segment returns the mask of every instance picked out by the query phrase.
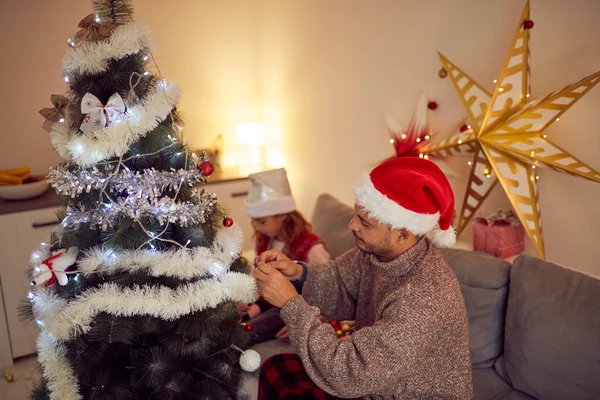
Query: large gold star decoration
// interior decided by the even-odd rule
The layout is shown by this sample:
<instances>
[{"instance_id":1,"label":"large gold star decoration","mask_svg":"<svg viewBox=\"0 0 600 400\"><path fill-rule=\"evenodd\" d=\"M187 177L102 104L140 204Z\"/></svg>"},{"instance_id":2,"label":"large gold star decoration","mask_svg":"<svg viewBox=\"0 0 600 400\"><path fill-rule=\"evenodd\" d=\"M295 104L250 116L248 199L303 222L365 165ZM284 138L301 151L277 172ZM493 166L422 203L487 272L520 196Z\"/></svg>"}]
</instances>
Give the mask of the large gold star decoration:
<instances>
[{"instance_id":1,"label":"large gold star decoration","mask_svg":"<svg viewBox=\"0 0 600 400\"><path fill-rule=\"evenodd\" d=\"M499 181L524 227L540 258L545 259L545 254L535 168L543 166L600 183L600 173L571 154L550 141L543 132L600 81L600 71L534 102L530 102L529 77L529 36L533 23L529 18L529 0L523 10L507 57L492 95L439 52L440 59L463 103L471 121L471 126L464 125L461 131L427 146L421 150L422 156L429 154L443 156L473 153L469 181L456 228L459 235Z\"/></svg>"}]
</instances>

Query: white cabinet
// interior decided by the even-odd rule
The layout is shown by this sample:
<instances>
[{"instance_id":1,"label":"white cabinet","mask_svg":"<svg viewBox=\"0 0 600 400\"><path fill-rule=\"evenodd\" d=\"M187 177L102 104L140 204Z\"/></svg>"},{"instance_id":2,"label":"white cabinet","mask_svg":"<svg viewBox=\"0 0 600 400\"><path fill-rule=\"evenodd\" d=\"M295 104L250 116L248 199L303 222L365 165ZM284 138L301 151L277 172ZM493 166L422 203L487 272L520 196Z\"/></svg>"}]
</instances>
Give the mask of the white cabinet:
<instances>
[{"instance_id":1,"label":"white cabinet","mask_svg":"<svg viewBox=\"0 0 600 400\"><path fill-rule=\"evenodd\" d=\"M250 180L246 179L241 179L226 181L219 181L212 183L210 182L203 187L208 191L216 193L218 203L224 208L228 216L232 218L241 228L244 234L244 243L243 250L249 250L254 248L253 239L253 229L251 225L251 220L246 216L245 211L244 203L251 185Z\"/></svg>"},{"instance_id":2,"label":"white cabinet","mask_svg":"<svg viewBox=\"0 0 600 400\"><path fill-rule=\"evenodd\" d=\"M13 359L35 353L35 342L39 331L35 323L20 320L18 310L19 306L26 297L30 283L27 273L31 252L39 247L41 242L48 242L52 231L58 223L56 213L60 208L47 208L37 210L0 215L0 279L2 291L3 307L0 311L4 313L9 337L10 352ZM0 335L6 334L0 324ZM0 354L6 354L6 347L0 350ZM7 341L0 339L0 346Z\"/></svg>"}]
</instances>

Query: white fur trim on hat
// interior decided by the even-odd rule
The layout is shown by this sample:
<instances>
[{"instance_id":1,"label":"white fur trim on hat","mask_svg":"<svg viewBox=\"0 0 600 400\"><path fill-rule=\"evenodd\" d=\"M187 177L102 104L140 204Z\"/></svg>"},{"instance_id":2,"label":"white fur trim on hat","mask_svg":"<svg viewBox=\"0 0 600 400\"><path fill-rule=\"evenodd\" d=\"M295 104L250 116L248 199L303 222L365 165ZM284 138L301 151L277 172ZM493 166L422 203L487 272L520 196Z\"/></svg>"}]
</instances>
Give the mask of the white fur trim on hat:
<instances>
[{"instance_id":1,"label":"white fur trim on hat","mask_svg":"<svg viewBox=\"0 0 600 400\"><path fill-rule=\"evenodd\" d=\"M296 208L296 204L294 198L290 196L284 196L257 203L251 203L247 201L245 203L246 211L246 215L251 218L260 218L293 212Z\"/></svg>"},{"instance_id":2,"label":"white fur trim on hat","mask_svg":"<svg viewBox=\"0 0 600 400\"><path fill-rule=\"evenodd\" d=\"M390 199L375 188L368 173L362 178L361 178L355 188L355 194L357 203L365 209L369 215L380 221L389 225L394 229L406 228L412 233L416 235L421 235L426 234L438 225L438 221L440 216L439 212L432 214L420 214L407 209Z\"/></svg>"},{"instance_id":3,"label":"white fur trim on hat","mask_svg":"<svg viewBox=\"0 0 600 400\"><path fill-rule=\"evenodd\" d=\"M440 247L449 248L453 246L456 242L456 234L455 230L451 227L446 230L441 230L438 225L434 230L430 232L429 238L436 246Z\"/></svg>"}]
</instances>

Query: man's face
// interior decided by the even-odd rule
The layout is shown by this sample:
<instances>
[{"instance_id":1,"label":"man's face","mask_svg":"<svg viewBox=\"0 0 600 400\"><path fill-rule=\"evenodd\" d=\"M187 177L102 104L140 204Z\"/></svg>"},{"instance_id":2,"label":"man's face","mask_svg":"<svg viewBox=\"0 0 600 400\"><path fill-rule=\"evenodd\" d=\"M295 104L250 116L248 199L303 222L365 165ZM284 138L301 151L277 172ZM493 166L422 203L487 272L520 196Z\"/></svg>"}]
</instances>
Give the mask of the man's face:
<instances>
[{"instance_id":1,"label":"man's face","mask_svg":"<svg viewBox=\"0 0 600 400\"><path fill-rule=\"evenodd\" d=\"M360 251L374 255L381 259L389 258L394 252L393 245L394 236L388 226L373 218L369 217L366 211L360 205L356 204L354 205L355 214L348 226L352 231L355 238L356 245Z\"/></svg>"}]
</instances>

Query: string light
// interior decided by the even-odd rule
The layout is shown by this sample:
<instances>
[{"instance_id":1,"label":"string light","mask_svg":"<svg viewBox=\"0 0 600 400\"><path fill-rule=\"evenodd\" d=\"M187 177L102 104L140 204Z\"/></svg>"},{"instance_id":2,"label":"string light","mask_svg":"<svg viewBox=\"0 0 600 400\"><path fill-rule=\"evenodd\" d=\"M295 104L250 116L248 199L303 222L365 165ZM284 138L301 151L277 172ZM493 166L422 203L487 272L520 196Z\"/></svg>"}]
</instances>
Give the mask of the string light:
<instances>
[{"instance_id":1,"label":"string light","mask_svg":"<svg viewBox=\"0 0 600 400\"><path fill-rule=\"evenodd\" d=\"M69 77L68 76L64 76L64 80L65 82L69 82Z\"/></svg>"},{"instance_id":2,"label":"string light","mask_svg":"<svg viewBox=\"0 0 600 400\"><path fill-rule=\"evenodd\" d=\"M498 82L496 78L495 80L494 78L493 83L497 83Z\"/></svg>"},{"instance_id":3,"label":"string light","mask_svg":"<svg viewBox=\"0 0 600 400\"><path fill-rule=\"evenodd\" d=\"M537 167L534 165L531 167L534 169Z\"/></svg>"},{"instance_id":4,"label":"string light","mask_svg":"<svg viewBox=\"0 0 600 400\"><path fill-rule=\"evenodd\" d=\"M394 139L390 139L390 143L393 144L395 142Z\"/></svg>"},{"instance_id":5,"label":"string light","mask_svg":"<svg viewBox=\"0 0 600 400\"><path fill-rule=\"evenodd\" d=\"M472 161L468 161L468 165L471 166L472 165Z\"/></svg>"},{"instance_id":6,"label":"string light","mask_svg":"<svg viewBox=\"0 0 600 400\"><path fill-rule=\"evenodd\" d=\"M429 157L426 153L424 156L424 159L428 159Z\"/></svg>"},{"instance_id":7,"label":"string light","mask_svg":"<svg viewBox=\"0 0 600 400\"><path fill-rule=\"evenodd\" d=\"M529 98L530 96L529 92L528 94L527 92L526 97Z\"/></svg>"},{"instance_id":8,"label":"string light","mask_svg":"<svg viewBox=\"0 0 600 400\"><path fill-rule=\"evenodd\" d=\"M483 172L484 172L484 175L489 175L490 173L489 169L485 168Z\"/></svg>"},{"instance_id":9,"label":"string light","mask_svg":"<svg viewBox=\"0 0 600 400\"><path fill-rule=\"evenodd\" d=\"M499 92L503 92L505 90L503 88L499 88L498 90Z\"/></svg>"},{"instance_id":10,"label":"string light","mask_svg":"<svg viewBox=\"0 0 600 400\"><path fill-rule=\"evenodd\" d=\"M423 158L425 156L423 154L419 154L419 158Z\"/></svg>"},{"instance_id":11,"label":"string light","mask_svg":"<svg viewBox=\"0 0 600 400\"><path fill-rule=\"evenodd\" d=\"M543 136L544 139L548 137L547 136L545 133Z\"/></svg>"},{"instance_id":12,"label":"string light","mask_svg":"<svg viewBox=\"0 0 600 400\"><path fill-rule=\"evenodd\" d=\"M143 59L145 61L149 60L148 59L148 56L144 56Z\"/></svg>"},{"instance_id":13,"label":"string light","mask_svg":"<svg viewBox=\"0 0 600 400\"><path fill-rule=\"evenodd\" d=\"M422 139L418 138L416 140L417 143L421 142L421 140Z\"/></svg>"},{"instance_id":14,"label":"string light","mask_svg":"<svg viewBox=\"0 0 600 400\"><path fill-rule=\"evenodd\" d=\"M100 22L100 19L98 15L96 15L95 22Z\"/></svg>"},{"instance_id":15,"label":"string light","mask_svg":"<svg viewBox=\"0 0 600 400\"><path fill-rule=\"evenodd\" d=\"M150 72L146 71L142 74L145 76L149 75L149 73Z\"/></svg>"},{"instance_id":16,"label":"string light","mask_svg":"<svg viewBox=\"0 0 600 400\"><path fill-rule=\"evenodd\" d=\"M427 134L425 137L425 140L429 140L430 138L429 134L428 136Z\"/></svg>"},{"instance_id":17,"label":"string light","mask_svg":"<svg viewBox=\"0 0 600 400\"><path fill-rule=\"evenodd\" d=\"M64 118L60 118L59 122L62 123L65 121Z\"/></svg>"},{"instance_id":18,"label":"string light","mask_svg":"<svg viewBox=\"0 0 600 400\"><path fill-rule=\"evenodd\" d=\"M405 140L407 137L407 135L406 134L402 134L401 137L401 139Z\"/></svg>"},{"instance_id":19,"label":"string light","mask_svg":"<svg viewBox=\"0 0 600 400\"><path fill-rule=\"evenodd\" d=\"M471 129L471 125L467 125L467 129Z\"/></svg>"},{"instance_id":20,"label":"string light","mask_svg":"<svg viewBox=\"0 0 600 400\"><path fill-rule=\"evenodd\" d=\"M537 176L535 178L536 180L540 180L538 179L541 177Z\"/></svg>"},{"instance_id":21,"label":"string light","mask_svg":"<svg viewBox=\"0 0 600 400\"><path fill-rule=\"evenodd\" d=\"M531 157L534 157L535 156L535 152L533 151L531 151Z\"/></svg>"},{"instance_id":22,"label":"string light","mask_svg":"<svg viewBox=\"0 0 600 400\"><path fill-rule=\"evenodd\" d=\"M458 142L459 145L462 144L462 140L459 139Z\"/></svg>"},{"instance_id":23,"label":"string light","mask_svg":"<svg viewBox=\"0 0 600 400\"><path fill-rule=\"evenodd\" d=\"M557 123L560 119L561 118L556 118Z\"/></svg>"}]
</instances>

